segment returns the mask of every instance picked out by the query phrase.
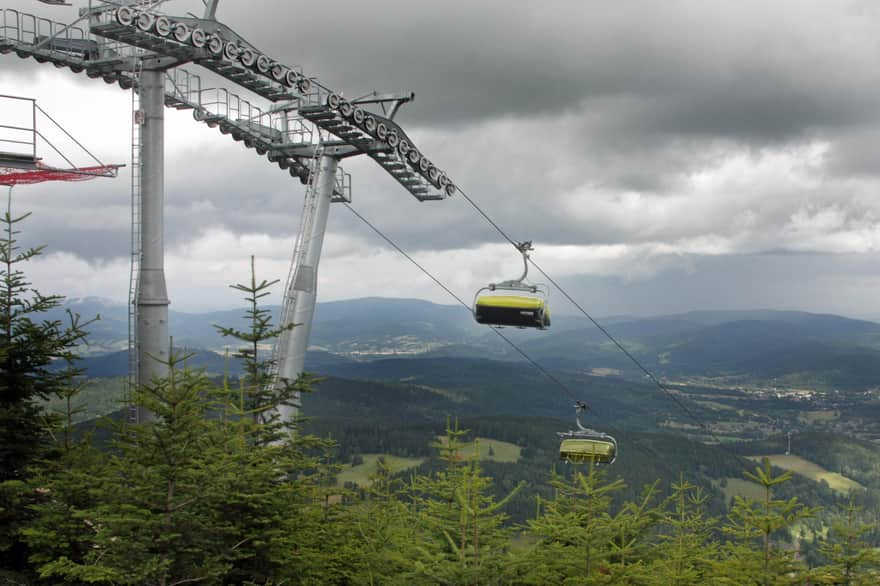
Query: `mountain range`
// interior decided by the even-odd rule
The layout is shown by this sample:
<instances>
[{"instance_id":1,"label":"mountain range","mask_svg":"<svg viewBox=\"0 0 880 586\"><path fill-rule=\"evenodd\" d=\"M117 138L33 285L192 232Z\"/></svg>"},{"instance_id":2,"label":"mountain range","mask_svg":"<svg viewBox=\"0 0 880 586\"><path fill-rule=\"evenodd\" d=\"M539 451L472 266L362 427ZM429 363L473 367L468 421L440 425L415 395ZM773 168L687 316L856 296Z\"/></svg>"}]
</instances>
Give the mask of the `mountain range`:
<instances>
[{"instance_id":1,"label":"mountain range","mask_svg":"<svg viewBox=\"0 0 880 586\"><path fill-rule=\"evenodd\" d=\"M786 430L825 434L815 445L830 445L828 437L846 443L845 449L812 449L802 456L832 465L844 454L855 453L854 442L879 438L880 394L826 394L802 403L798 398L737 389L741 385L864 390L880 381L880 324L830 315L770 310L702 312L643 318L620 316L598 321L631 355L669 384L659 390L606 335L585 319L555 315L552 329L545 331L502 330L504 334L545 371L536 368L488 328L476 324L466 310L421 301L373 298L318 304L305 369L322 377L314 392L302 396L305 432L336 440L335 460L346 465L357 455L378 453L423 458L432 454L431 443L451 420L480 437L516 444L522 451L517 462L483 462L504 493L524 480L528 486L506 508L520 522L533 512L535 494L548 490L545 474L558 458L558 433L575 428L574 400L587 401L590 410L580 415L583 425L611 434L618 442L620 455L611 472L627 481L626 498L638 498L641 487L658 479L675 481L684 475L708 489L715 514L722 514L731 496L723 491L724 483L741 476L744 464L736 454L767 454L749 443L773 437L775 454ZM122 381L99 378L126 375L127 307L86 299L68 304L85 318L100 313L102 319L90 324L92 351L81 363L92 377L84 397L88 414L121 417ZM214 323L245 329L242 309L202 314L171 313L170 319L175 345L193 350L187 364L205 368L209 374L240 374L238 363L223 350L234 346L217 334ZM836 498L830 488L805 479L792 481L791 493L813 504L826 504ZM852 460L858 470L880 470L874 445L865 443L869 456ZM101 437L103 426L83 421L84 428Z\"/></svg>"},{"instance_id":2,"label":"mountain range","mask_svg":"<svg viewBox=\"0 0 880 586\"><path fill-rule=\"evenodd\" d=\"M874 387L880 379L880 324L832 315L790 311L756 310L752 311L703 311L656 317L617 317L599 321L606 330L644 366L667 379L695 377L724 379L729 382L804 385L824 389L860 389ZM478 325L464 308L408 299L367 298L317 304L306 369L327 374L350 376L366 366L360 364L389 358L480 358L495 361L523 361L521 354L488 328ZM560 316L547 331L505 329L501 332L537 363L554 370L641 379L642 371L601 331L583 317ZM90 334L85 366L97 374L125 373L125 357L111 355L127 346L127 307L91 298L73 301L66 307L86 318L100 314L101 318L89 326ZM198 314L171 311L169 319L175 346L208 351L193 359L215 372L228 367L221 353L236 346L216 332L215 324L245 328L242 309ZM278 307L269 307L277 317Z\"/></svg>"}]
</instances>

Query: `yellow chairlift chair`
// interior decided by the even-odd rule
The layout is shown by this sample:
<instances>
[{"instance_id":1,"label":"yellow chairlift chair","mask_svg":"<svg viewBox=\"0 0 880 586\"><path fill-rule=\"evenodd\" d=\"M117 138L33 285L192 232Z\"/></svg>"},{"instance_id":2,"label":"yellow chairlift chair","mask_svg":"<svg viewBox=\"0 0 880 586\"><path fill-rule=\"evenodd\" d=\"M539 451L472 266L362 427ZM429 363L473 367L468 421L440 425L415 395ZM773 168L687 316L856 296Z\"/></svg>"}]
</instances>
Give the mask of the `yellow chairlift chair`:
<instances>
[{"instance_id":1,"label":"yellow chairlift chair","mask_svg":"<svg viewBox=\"0 0 880 586\"><path fill-rule=\"evenodd\" d=\"M550 325L550 314L547 302L547 286L529 284L525 282L528 272L528 253L532 248L531 241L516 244L523 257L524 265L524 274L518 279L490 284L478 291L475 297L472 312L477 323L494 326L510 326L522 328L547 329Z\"/></svg>"},{"instance_id":2,"label":"yellow chairlift chair","mask_svg":"<svg viewBox=\"0 0 880 586\"><path fill-rule=\"evenodd\" d=\"M579 414L586 409L586 405L578 400L575 406L578 431L558 432L558 436L562 439L560 447L560 460L577 464L584 463L611 464L616 460L618 449L616 440L610 435L584 427L579 420Z\"/></svg>"}]
</instances>

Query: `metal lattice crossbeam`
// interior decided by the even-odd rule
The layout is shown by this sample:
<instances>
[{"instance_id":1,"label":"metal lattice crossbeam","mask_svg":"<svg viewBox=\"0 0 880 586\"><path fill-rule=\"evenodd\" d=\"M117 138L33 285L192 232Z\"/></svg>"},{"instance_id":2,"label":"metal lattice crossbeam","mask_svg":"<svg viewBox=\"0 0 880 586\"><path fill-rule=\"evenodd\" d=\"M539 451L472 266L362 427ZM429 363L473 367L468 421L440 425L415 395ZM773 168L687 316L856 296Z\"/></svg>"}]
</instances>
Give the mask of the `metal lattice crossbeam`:
<instances>
[{"instance_id":1,"label":"metal lattice crossbeam","mask_svg":"<svg viewBox=\"0 0 880 586\"><path fill-rule=\"evenodd\" d=\"M166 80L165 105L179 110L192 109L194 118L230 137L274 163L304 184L309 183L313 169L313 155L315 147L310 129L305 128L302 121L291 115L292 111L266 112L231 92L214 90L210 98L207 90L202 90L200 78L186 69L178 68L168 73ZM351 184L350 175L340 168L332 199L336 202L351 202ZM305 154L296 154L294 150L305 151ZM286 131L279 130L279 126L286 127Z\"/></svg>"},{"instance_id":2,"label":"metal lattice crossbeam","mask_svg":"<svg viewBox=\"0 0 880 586\"><path fill-rule=\"evenodd\" d=\"M91 35L85 29L10 9L1 9L0 14L0 54L14 52L21 58L31 57L40 63L51 63L58 67L69 67L74 73L86 72L91 78L102 78L109 83L119 82L124 89L131 88L130 76L124 71L131 68L130 64L135 52L134 48L106 41Z\"/></svg>"},{"instance_id":3,"label":"metal lattice crossbeam","mask_svg":"<svg viewBox=\"0 0 880 586\"><path fill-rule=\"evenodd\" d=\"M21 58L31 57L41 63L51 62L58 67L66 67L77 73L85 73L92 78L100 78L109 83L118 83L125 90L137 85L134 69L135 49L115 42L111 44L79 28L10 9L3 9L0 13L0 53L14 52ZM178 110L189 109L194 111L194 119L216 128L264 156L305 185L310 179L310 157L289 155L290 147L300 143L289 143L289 137L273 137L263 128L249 120L234 120L224 115L211 112L203 105L197 76L178 67L169 73L173 81L166 86L165 104ZM340 169L333 200L338 202L351 201L351 177ZM174 82L182 78L186 83ZM181 91L180 85L185 85L186 90Z\"/></svg>"},{"instance_id":4,"label":"metal lattice crossbeam","mask_svg":"<svg viewBox=\"0 0 880 586\"><path fill-rule=\"evenodd\" d=\"M306 106L299 109L299 113L306 119L311 121L316 125L368 155L384 169L418 200L423 201L445 199L446 195L442 190L438 190L408 165L398 152L383 141L378 140L354 124L348 122L337 112L326 106ZM399 130L402 140L408 140L400 127L387 119L372 115L380 119L381 123Z\"/></svg>"},{"instance_id":5,"label":"metal lattice crossbeam","mask_svg":"<svg viewBox=\"0 0 880 586\"><path fill-rule=\"evenodd\" d=\"M316 275L331 201L351 201L351 178L337 166L340 159L361 153L369 155L419 201L446 199L457 191L446 174L425 157L393 119L399 107L413 97L375 94L350 102L300 71L270 58L215 18L218 0L207 0L204 18L170 16L154 11L163 1L99 0L68 25L4 9L0 23L0 53L11 52L86 74L137 92L134 121L161 120L163 106L192 111L194 118L246 145L310 187L311 198L306 198L308 226L301 231L302 245L291 287L295 295L285 294L285 315L301 325L279 351L285 357L278 376L294 380L302 371L316 297ZM145 124L143 137L138 132L136 160L143 170L133 181L133 192L145 192L133 200L133 220L139 239L150 246L133 247L131 328L136 341L137 383L162 375L162 357L167 350L168 301L164 273L164 243L161 231L161 125ZM202 89L199 78L178 67L187 62L195 63L248 90L270 103L263 108L220 88ZM371 104L380 104L384 116L364 109ZM88 30L73 26L86 19ZM291 415L287 409L278 410L283 419Z\"/></svg>"},{"instance_id":6,"label":"metal lattice crossbeam","mask_svg":"<svg viewBox=\"0 0 880 586\"><path fill-rule=\"evenodd\" d=\"M215 21L168 16L163 14L136 10L130 7L123 6L113 11L106 11L95 14L90 23L90 30L94 34L165 56L175 57L180 63L192 61L271 101L305 99L312 85L296 68L290 68L268 58L226 26Z\"/></svg>"},{"instance_id":7,"label":"metal lattice crossbeam","mask_svg":"<svg viewBox=\"0 0 880 586\"><path fill-rule=\"evenodd\" d=\"M121 5L115 9L96 12L89 22L93 33L180 60L192 61L271 101L289 101L299 108L300 115L340 140L339 146L346 145L370 156L415 197L421 201L445 199L457 190L448 177L420 152L400 127L388 118L369 112L304 76L298 67L290 67L265 55L229 28L215 20L177 17ZM258 151L270 148L263 139L257 139ZM234 125L224 125L221 130L236 135ZM221 123L209 115L204 119L208 124ZM348 156L340 150L338 156Z\"/></svg>"}]
</instances>

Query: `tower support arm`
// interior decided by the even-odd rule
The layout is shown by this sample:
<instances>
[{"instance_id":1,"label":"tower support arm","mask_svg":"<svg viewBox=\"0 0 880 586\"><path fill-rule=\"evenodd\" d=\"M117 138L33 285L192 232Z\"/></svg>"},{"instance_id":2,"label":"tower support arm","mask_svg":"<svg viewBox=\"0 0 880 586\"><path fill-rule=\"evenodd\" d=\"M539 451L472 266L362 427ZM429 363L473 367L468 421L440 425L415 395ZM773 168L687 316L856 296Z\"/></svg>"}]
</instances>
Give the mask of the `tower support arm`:
<instances>
[{"instance_id":1,"label":"tower support arm","mask_svg":"<svg viewBox=\"0 0 880 586\"><path fill-rule=\"evenodd\" d=\"M304 211L307 221L303 222L300 249L295 259L296 265L285 296L282 315L287 317L281 325L295 324L293 328L283 332L279 338L277 378L295 381L303 371L317 296L317 281L318 267L334 188L338 162L335 157L323 153L319 158L311 202L307 201ZM280 406L279 411L282 420L289 421L296 416L297 406Z\"/></svg>"},{"instance_id":2,"label":"tower support arm","mask_svg":"<svg viewBox=\"0 0 880 586\"><path fill-rule=\"evenodd\" d=\"M204 18L207 20L216 20L216 11L220 0L207 0Z\"/></svg>"}]
</instances>

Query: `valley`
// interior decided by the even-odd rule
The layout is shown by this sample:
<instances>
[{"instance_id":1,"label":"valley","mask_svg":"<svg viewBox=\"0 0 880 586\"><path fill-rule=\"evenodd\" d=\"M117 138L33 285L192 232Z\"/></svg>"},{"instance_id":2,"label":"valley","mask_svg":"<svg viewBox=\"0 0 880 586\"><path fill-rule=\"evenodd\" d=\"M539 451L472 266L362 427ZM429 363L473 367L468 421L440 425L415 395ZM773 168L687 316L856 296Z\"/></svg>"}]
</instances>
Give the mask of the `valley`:
<instances>
[{"instance_id":1,"label":"valley","mask_svg":"<svg viewBox=\"0 0 880 586\"><path fill-rule=\"evenodd\" d=\"M866 360L880 358L880 325L833 316L764 311L756 312L705 312L658 318L609 320L608 329L660 378L666 390L660 390L597 333L557 318L560 328L547 332L504 331L525 351L591 407L582 422L617 437L621 456L608 472L628 483L618 499L636 498L642 487L659 479L669 483L683 474L710 491L710 509L720 514L727 509L731 496L750 489L743 475L766 454L778 468L798 472L787 490L809 503L831 506L859 485L858 499L880 501L880 394L876 381L860 386L877 367ZM490 330L479 329L461 309L408 300L369 299L319 305L305 368L323 378L314 392L301 398L306 431L335 440L340 486L367 486L380 456L396 473L437 468L435 441L450 419L480 439L481 465L496 480L498 496L522 480L528 485L506 505L512 519L522 521L531 514L535 495L546 494L548 471L558 469L556 433L575 427L572 400L542 373L508 350ZM238 377L241 369L230 345L213 331L212 323L243 325L235 312L184 316L178 327L188 329L174 337L193 354L187 364L216 377ZM87 356L80 362L89 378L78 417L87 427L94 418L118 409L123 396L126 353L116 352ZM112 318L101 325L102 336L112 335ZM831 357L813 360L820 347ZM103 339L107 346L119 346L120 340ZM791 432L791 456L784 455Z\"/></svg>"}]
</instances>

